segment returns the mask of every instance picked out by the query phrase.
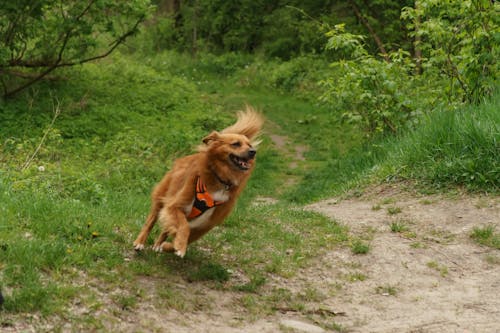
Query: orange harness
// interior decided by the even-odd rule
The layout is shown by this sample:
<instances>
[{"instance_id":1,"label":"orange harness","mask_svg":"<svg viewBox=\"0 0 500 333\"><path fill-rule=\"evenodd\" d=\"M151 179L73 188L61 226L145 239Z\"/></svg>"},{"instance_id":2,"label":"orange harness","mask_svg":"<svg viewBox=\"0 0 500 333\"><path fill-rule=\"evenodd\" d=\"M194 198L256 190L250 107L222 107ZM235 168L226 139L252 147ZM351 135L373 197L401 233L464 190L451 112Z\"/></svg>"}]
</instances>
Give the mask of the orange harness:
<instances>
[{"instance_id":1,"label":"orange harness","mask_svg":"<svg viewBox=\"0 0 500 333\"><path fill-rule=\"evenodd\" d=\"M190 213L187 217L189 219L193 219L201 215L206 211L216 206L220 205L224 203L223 201L215 201L207 190L206 186L202 182L200 177L198 175L197 179L195 193L195 197L192 209Z\"/></svg>"}]
</instances>

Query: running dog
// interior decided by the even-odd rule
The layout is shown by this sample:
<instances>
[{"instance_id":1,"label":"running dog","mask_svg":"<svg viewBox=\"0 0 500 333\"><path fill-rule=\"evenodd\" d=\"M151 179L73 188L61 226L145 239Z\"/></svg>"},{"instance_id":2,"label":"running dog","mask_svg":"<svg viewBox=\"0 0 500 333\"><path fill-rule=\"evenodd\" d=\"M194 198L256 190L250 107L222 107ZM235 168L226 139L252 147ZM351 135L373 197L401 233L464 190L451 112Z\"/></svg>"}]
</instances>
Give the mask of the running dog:
<instances>
[{"instance_id":1,"label":"running dog","mask_svg":"<svg viewBox=\"0 0 500 333\"><path fill-rule=\"evenodd\" d=\"M259 143L258 137L265 119L249 105L245 110L238 113L236 123L220 132L214 131L203 139L195 154L177 159L172 168L154 188L151 195L152 202L151 209L146 221L133 245L135 250L139 251L143 249L148 236L157 220L161 226L161 232L154 243L153 250L160 252L173 252L180 257L184 257L188 244L198 239L224 220L231 212L240 194L244 188L255 166L256 148Z\"/></svg>"}]
</instances>

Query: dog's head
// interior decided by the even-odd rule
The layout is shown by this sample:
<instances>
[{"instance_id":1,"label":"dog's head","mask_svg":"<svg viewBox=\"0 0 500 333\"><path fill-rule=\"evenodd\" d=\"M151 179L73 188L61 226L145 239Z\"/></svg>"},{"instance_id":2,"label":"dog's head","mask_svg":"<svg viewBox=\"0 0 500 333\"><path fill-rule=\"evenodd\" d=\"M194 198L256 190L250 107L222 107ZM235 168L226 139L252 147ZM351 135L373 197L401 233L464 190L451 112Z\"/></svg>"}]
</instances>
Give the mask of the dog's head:
<instances>
[{"instance_id":1,"label":"dog's head","mask_svg":"<svg viewBox=\"0 0 500 333\"><path fill-rule=\"evenodd\" d=\"M202 140L206 147L206 151L210 153L211 158L220 163L225 163L231 170L244 172L253 168L256 154L256 150L247 136L239 134L227 133L221 133L214 131Z\"/></svg>"}]
</instances>

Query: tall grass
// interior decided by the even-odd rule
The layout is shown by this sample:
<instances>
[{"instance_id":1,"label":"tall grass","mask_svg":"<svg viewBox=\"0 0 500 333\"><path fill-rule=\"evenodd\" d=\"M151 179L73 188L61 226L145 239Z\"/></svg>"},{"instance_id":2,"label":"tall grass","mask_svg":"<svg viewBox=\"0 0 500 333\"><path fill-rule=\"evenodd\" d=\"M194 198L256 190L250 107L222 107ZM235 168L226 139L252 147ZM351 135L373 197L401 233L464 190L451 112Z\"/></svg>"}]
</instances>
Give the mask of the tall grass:
<instances>
[{"instance_id":1,"label":"tall grass","mask_svg":"<svg viewBox=\"0 0 500 333\"><path fill-rule=\"evenodd\" d=\"M409 180L427 191L436 191L459 187L474 192L483 192L498 193L500 189L500 92L496 92L492 99L479 106L473 105L454 111L437 110L423 117L415 128L395 137L389 137L354 147L348 152L344 154L333 153L320 165L307 171L303 179L296 188L286 194L289 199L299 202L309 202L340 193L346 190L371 183L392 180Z\"/></svg>"},{"instance_id":2,"label":"tall grass","mask_svg":"<svg viewBox=\"0 0 500 333\"><path fill-rule=\"evenodd\" d=\"M416 130L408 132L405 136L398 140L386 143L388 154L387 159L381 163L381 177L396 176L416 180L435 189L454 187L459 186L471 191L484 191L498 193L500 186L500 92L491 100L479 106L471 106L452 112L436 111L424 118Z\"/></svg>"}]
</instances>

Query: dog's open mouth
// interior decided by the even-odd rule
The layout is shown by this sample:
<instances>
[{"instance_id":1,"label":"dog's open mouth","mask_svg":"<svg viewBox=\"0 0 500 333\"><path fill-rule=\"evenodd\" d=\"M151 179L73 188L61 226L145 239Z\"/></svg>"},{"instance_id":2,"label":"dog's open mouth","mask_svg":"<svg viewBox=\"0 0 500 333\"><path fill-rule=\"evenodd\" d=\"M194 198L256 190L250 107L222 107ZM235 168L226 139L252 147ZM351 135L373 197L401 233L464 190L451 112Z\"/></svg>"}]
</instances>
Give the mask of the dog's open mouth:
<instances>
[{"instance_id":1,"label":"dog's open mouth","mask_svg":"<svg viewBox=\"0 0 500 333\"><path fill-rule=\"evenodd\" d=\"M234 164L235 166L241 170L246 170L250 169L250 161L251 159L239 157L233 154L230 154L230 159Z\"/></svg>"}]
</instances>

